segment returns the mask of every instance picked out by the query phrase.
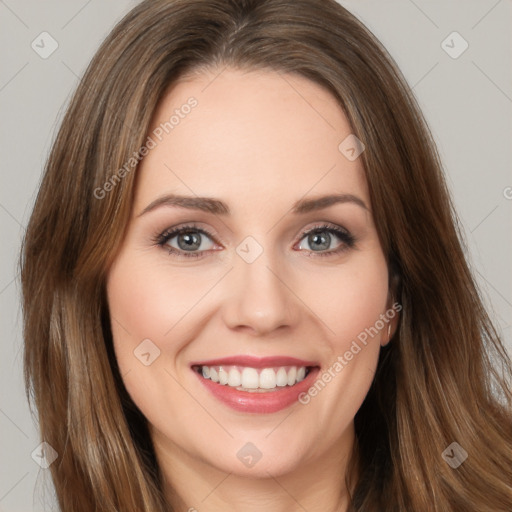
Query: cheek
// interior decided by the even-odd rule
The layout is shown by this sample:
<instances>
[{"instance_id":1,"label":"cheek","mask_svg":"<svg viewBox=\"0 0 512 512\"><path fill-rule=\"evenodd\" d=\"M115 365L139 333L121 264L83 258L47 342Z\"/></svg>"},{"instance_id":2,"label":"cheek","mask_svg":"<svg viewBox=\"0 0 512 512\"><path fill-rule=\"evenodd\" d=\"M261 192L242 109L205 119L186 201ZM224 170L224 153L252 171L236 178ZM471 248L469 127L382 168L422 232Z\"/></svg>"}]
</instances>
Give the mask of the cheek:
<instances>
[{"instance_id":1,"label":"cheek","mask_svg":"<svg viewBox=\"0 0 512 512\"><path fill-rule=\"evenodd\" d=\"M123 357L123 352L131 352L136 344L147 338L161 342L172 337L171 331L179 324L181 329L182 321L210 286L210 281L208 275L182 271L168 268L164 262L155 262L148 258L147 264L142 257L120 256L110 271L107 286L107 293L113 333L119 357ZM177 351L181 348L178 340L173 339L172 350ZM170 347L165 346L166 353Z\"/></svg>"},{"instance_id":2,"label":"cheek","mask_svg":"<svg viewBox=\"0 0 512 512\"><path fill-rule=\"evenodd\" d=\"M189 398L171 376L175 374L174 361L188 339L182 328L186 313L197 300L198 293L202 291L187 279L186 273L170 272L164 263L148 260L133 251L121 252L110 270L107 281L107 294L115 354L122 378L129 395L147 418L161 418L162 412L171 406L174 417L179 417L180 411L188 409L184 406Z\"/></svg>"},{"instance_id":3,"label":"cheek","mask_svg":"<svg viewBox=\"0 0 512 512\"><path fill-rule=\"evenodd\" d=\"M131 396L138 402L145 396L151 396L151 387L155 386L155 378L167 351L163 349L162 342L165 332L171 328L174 322L173 317L179 307L178 299L174 300L167 291L168 285L156 271L154 265L145 265L131 253L121 252L109 273L107 283L107 294L115 355L124 381Z\"/></svg>"},{"instance_id":4,"label":"cheek","mask_svg":"<svg viewBox=\"0 0 512 512\"><path fill-rule=\"evenodd\" d=\"M323 425L325 438L319 443L326 443L336 436L341 426L347 426L352 420L363 401L372 383L377 365L382 335L386 337L387 325L381 318L385 316L388 296L388 270L383 256L377 253L374 257L361 259L343 267L338 268L327 277L318 275L314 287L310 288L308 300L324 325L322 347L324 366L316 382L302 398L301 402L309 408L310 415L318 425Z\"/></svg>"},{"instance_id":5,"label":"cheek","mask_svg":"<svg viewBox=\"0 0 512 512\"><path fill-rule=\"evenodd\" d=\"M180 379L188 372L188 366L178 364L183 357L184 350L197 335L201 324L198 316L209 301L201 300L224 272L224 268L200 271L191 267L179 269L175 266L170 266L165 259L145 257L133 250L121 252L109 272L107 283L107 294L115 355L125 385L131 397L147 417L158 417L171 403L176 415L191 399L173 377Z\"/></svg>"},{"instance_id":6,"label":"cheek","mask_svg":"<svg viewBox=\"0 0 512 512\"><path fill-rule=\"evenodd\" d=\"M307 303L316 314L324 325L329 345L337 353L343 353L354 339L363 338L366 330L374 326L385 311L388 295L388 269L383 257L375 257L362 259L333 270L332 274L325 272L306 279L307 287L301 291L302 296L307 297Z\"/></svg>"}]
</instances>

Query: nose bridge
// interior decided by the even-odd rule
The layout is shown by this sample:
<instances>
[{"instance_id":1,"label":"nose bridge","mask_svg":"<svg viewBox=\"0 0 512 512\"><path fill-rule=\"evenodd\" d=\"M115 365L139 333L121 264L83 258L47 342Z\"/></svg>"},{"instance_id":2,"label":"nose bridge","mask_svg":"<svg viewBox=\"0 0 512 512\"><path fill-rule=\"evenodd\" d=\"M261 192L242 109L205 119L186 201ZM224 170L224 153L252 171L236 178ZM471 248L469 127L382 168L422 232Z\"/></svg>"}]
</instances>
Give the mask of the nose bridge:
<instances>
[{"instance_id":1,"label":"nose bridge","mask_svg":"<svg viewBox=\"0 0 512 512\"><path fill-rule=\"evenodd\" d=\"M296 311L297 305L291 292L286 285L286 278L285 265L279 254L272 250L264 247L252 237L247 237L236 249L236 253L234 261L234 270L230 276L233 293L229 297L225 313L225 321L232 328L246 327L260 334L269 332L283 326L291 326L297 320Z\"/></svg>"}]
</instances>

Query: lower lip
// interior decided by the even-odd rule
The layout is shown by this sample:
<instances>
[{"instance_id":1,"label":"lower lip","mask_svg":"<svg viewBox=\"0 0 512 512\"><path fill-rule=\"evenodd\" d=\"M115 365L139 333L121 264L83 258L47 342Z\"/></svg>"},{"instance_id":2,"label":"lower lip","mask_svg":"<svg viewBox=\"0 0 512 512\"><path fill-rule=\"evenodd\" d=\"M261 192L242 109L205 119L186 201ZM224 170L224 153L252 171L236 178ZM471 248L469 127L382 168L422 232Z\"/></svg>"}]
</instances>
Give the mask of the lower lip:
<instances>
[{"instance_id":1,"label":"lower lip","mask_svg":"<svg viewBox=\"0 0 512 512\"><path fill-rule=\"evenodd\" d=\"M298 396L310 388L319 372L319 368L312 368L304 380L292 386L285 386L274 391L262 392L253 392L241 391L229 386L220 384L204 378L197 372L193 370L204 386L219 400L234 410L249 413L273 413L284 409L292 405L298 401Z\"/></svg>"}]
</instances>

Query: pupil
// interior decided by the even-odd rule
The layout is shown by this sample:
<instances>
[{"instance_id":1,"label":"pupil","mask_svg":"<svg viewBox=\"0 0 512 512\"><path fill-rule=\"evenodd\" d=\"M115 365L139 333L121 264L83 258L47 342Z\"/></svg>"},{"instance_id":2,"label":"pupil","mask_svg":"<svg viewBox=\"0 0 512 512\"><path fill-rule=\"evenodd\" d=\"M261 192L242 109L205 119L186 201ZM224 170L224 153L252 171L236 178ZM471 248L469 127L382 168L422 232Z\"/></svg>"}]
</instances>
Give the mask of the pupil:
<instances>
[{"instance_id":1,"label":"pupil","mask_svg":"<svg viewBox=\"0 0 512 512\"><path fill-rule=\"evenodd\" d=\"M185 233L178 236L178 244L180 247L180 249L187 250L195 249L199 248L200 244L200 236L197 234Z\"/></svg>"},{"instance_id":2,"label":"pupil","mask_svg":"<svg viewBox=\"0 0 512 512\"><path fill-rule=\"evenodd\" d=\"M315 244L320 243L321 247L318 248L323 249L328 249L328 248L330 244L330 235L327 234L327 236L316 233L317 234L310 235L310 240L309 238L310 245L314 245ZM324 240L322 244L322 239Z\"/></svg>"}]
</instances>

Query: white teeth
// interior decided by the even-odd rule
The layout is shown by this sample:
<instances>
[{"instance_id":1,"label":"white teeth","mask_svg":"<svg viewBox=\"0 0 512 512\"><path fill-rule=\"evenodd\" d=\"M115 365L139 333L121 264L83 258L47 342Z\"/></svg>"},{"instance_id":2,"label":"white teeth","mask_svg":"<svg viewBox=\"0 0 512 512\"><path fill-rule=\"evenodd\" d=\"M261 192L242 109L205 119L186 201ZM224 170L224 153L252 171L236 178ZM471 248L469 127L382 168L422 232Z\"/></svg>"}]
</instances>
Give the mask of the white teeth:
<instances>
[{"instance_id":1,"label":"white teeth","mask_svg":"<svg viewBox=\"0 0 512 512\"><path fill-rule=\"evenodd\" d=\"M242 380L241 374L239 370L235 368L233 368L229 371L229 375L228 384L231 387L236 387L241 386Z\"/></svg>"},{"instance_id":2,"label":"white teeth","mask_svg":"<svg viewBox=\"0 0 512 512\"><path fill-rule=\"evenodd\" d=\"M268 368L262 370L259 376L259 387L263 389L272 389L276 387L276 373L272 368Z\"/></svg>"},{"instance_id":3,"label":"white teeth","mask_svg":"<svg viewBox=\"0 0 512 512\"><path fill-rule=\"evenodd\" d=\"M288 380L287 384L290 386L294 385L296 382L297 371L296 367L291 367L289 371L288 372Z\"/></svg>"},{"instance_id":4,"label":"white teeth","mask_svg":"<svg viewBox=\"0 0 512 512\"><path fill-rule=\"evenodd\" d=\"M218 373L219 379L219 383L223 385L227 384L229 379L229 375L224 368L220 367Z\"/></svg>"},{"instance_id":5,"label":"white teeth","mask_svg":"<svg viewBox=\"0 0 512 512\"><path fill-rule=\"evenodd\" d=\"M244 368L242 372L242 387L250 389L255 389L259 387L259 378L257 370L253 368Z\"/></svg>"},{"instance_id":6,"label":"white teeth","mask_svg":"<svg viewBox=\"0 0 512 512\"><path fill-rule=\"evenodd\" d=\"M292 386L305 379L306 373L306 367L289 366L285 367L257 369L249 367L229 366L202 366L200 372L205 379L209 379L218 383L242 390L272 390L278 387Z\"/></svg>"},{"instance_id":7,"label":"white teeth","mask_svg":"<svg viewBox=\"0 0 512 512\"><path fill-rule=\"evenodd\" d=\"M284 368L280 368L277 373L276 376L276 385L279 387L283 387L287 385L288 383L288 376L286 371Z\"/></svg>"}]
</instances>

